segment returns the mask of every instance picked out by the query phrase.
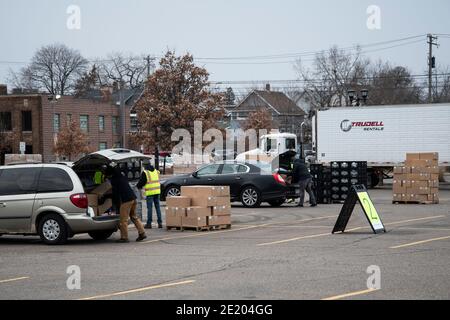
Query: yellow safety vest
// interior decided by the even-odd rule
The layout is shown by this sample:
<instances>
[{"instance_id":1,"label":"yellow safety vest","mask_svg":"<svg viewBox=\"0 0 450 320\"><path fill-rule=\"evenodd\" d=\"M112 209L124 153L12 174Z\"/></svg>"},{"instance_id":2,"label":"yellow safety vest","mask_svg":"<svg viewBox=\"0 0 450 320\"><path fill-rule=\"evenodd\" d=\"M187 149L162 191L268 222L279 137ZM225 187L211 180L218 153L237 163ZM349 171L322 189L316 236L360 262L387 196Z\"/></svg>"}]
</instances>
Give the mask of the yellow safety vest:
<instances>
[{"instance_id":1,"label":"yellow safety vest","mask_svg":"<svg viewBox=\"0 0 450 320\"><path fill-rule=\"evenodd\" d=\"M145 172L147 178L147 182L144 188L145 192L145 195L148 196L160 195L161 191L160 188L159 171L155 170L153 172L145 170L144 172Z\"/></svg>"},{"instance_id":2,"label":"yellow safety vest","mask_svg":"<svg viewBox=\"0 0 450 320\"><path fill-rule=\"evenodd\" d=\"M94 184L98 185L102 184L105 180L104 174L100 171L96 171L98 172L95 172L94 179Z\"/></svg>"}]
</instances>

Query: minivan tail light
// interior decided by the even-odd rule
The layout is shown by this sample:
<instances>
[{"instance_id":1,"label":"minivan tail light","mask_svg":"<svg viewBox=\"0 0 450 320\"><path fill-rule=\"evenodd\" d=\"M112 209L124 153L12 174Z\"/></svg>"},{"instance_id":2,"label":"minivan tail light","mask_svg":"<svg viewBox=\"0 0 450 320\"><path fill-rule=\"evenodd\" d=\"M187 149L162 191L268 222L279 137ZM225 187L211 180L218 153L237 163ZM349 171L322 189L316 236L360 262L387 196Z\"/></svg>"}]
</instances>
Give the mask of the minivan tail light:
<instances>
[{"instance_id":1,"label":"minivan tail light","mask_svg":"<svg viewBox=\"0 0 450 320\"><path fill-rule=\"evenodd\" d=\"M88 198L86 194L73 194L75 195L71 195L70 198L71 202L77 207L83 209L87 209L88 207Z\"/></svg>"},{"instance_id":2,"label":"minivan tail light","mask_svg":"<svg viewBox=\"0 0 450 320\"><path fill-rule=\"evenodd\" d=\"M276 173L274 174L273 175L273 176L276 182L283 185L286 185L286 182L280 174Z\"/></svg>"}]
</instances>

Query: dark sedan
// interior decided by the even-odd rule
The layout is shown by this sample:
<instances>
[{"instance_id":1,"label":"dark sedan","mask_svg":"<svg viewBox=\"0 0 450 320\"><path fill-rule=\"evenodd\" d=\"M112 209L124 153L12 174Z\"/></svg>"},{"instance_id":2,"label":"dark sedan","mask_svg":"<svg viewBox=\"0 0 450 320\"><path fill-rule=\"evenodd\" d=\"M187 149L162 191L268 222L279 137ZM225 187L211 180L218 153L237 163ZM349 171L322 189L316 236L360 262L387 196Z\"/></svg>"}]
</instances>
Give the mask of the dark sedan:
<instances>
[{"instance_id":1,"label":"dark sedan","mask_svg":"<svg viewBox=\"0 0 450 320\"><path fill-rule=\"evenodd\" d=\"M259 207L262 202L267 202L273 206L280 206L285 202L287 190L286 184L282 177L277 173L272 173L270 165L264 165L260 163L240 162L223 162L208 165L189 175L176 176L164 181L161 186L162 190L162 200L164 201L167 197L180 195L181 186L201 185L222 186L229 186L231 194L231 201L240 201L246 207Z\"/></svg>"}]
</instances>

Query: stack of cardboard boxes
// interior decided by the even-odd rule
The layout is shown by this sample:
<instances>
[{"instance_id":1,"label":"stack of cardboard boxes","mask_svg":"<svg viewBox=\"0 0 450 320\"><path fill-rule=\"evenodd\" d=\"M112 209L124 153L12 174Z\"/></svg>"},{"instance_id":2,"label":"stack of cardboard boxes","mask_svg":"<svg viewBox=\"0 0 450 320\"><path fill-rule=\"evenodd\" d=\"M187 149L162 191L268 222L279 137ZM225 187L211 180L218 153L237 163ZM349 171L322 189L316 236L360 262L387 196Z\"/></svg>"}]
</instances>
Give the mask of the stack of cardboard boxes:
<instances>
[{"instance_id":1,"label":"stack of cardboard boxes","mask_svg":"<svg viewBox=\"0 0 450 320\"><path fill-rule=\"evenodd\" d=\"M93 210L95 216L100 216L104 215L107 211L111 209L113 205L111 198L106 198L102 204L99 203L99 199L103 198L107 194L111 193L112 187L109 182L105 182L98 186L87 194L88 200L88 204Z\"/></svg>"},{"instance_id":2,"label":"stack of cardboard boxes","mask_svg":"<svg viewBox=\"0 0 450 320\"><path fill-rule=\"evenodd\" d=\"M413 154L407 154L405 165L404 167L394 167L393 198L393 202L417 203L430 204L435 204L439 203L439 178L438 153L415 153Z\"/></svg>"},{"instance_id":3,"label":"stack of cardboard boxes","mask_svg":"<svg viewBox=\"0 0 450 320\"><path fill-rule=\"evenodd\" d=\"M166 201L166 225L168 229L175 228L184 229L209 230L219 228L227 228L231 227L231 214L230 191L229 187L205 186L187 186L181 188L181 196L177 197L169 197Z\"/></svg>"}]
</instances>

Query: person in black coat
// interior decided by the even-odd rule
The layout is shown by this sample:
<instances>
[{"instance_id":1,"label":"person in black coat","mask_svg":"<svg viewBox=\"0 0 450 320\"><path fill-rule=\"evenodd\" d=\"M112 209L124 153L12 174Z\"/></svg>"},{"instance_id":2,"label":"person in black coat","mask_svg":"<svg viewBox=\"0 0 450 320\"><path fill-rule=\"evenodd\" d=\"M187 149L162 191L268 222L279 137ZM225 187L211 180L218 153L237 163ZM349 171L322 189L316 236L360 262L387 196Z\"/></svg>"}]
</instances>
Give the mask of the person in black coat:
<instances>
[{"instance_id":1,"label":"person in black coat","mask_svg":"<svg viewBox=\"0 0 450 320\"><path fill-rule=\"evenodd\" d=\"M128 235L128 221L130 218L139 233L139 235L136 241L142 241L147 238L144 228L140 220L136 214L137 198L129 184L127 178L121 173L120 168L108 166L105 171L105 175L109 180L112 186L112 190L114 201L119 204L120 212L120 228L121 238L117 241L122 243L129 242Z\"/></svg>"},{"instance_id":2,"label":"person in black coat","mask_svg":"<svg viewBox=\"0 0 450 320\"><path fill-rule=\"evenodd\" d=\"M298 205L299 207L303 207L305 194L305 190L309 195L311 208L317 206L316 199L314 193L312 189L312 177L305 163L304 159L296 159L293 165L292 180L292 184L299 184L300 188L300 201Z\"/></svg>"}]
</instances>

